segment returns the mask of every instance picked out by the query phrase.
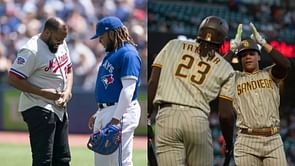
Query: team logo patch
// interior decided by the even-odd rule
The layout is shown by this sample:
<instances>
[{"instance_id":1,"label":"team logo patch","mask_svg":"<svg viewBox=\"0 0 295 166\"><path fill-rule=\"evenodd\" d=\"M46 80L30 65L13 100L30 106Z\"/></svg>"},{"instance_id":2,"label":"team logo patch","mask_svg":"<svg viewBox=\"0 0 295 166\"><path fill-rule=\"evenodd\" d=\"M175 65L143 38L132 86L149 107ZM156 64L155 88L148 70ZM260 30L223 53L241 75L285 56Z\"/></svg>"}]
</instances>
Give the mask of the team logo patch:
<instances>
[{"instance_id":1,"label":"team logo patch","mask_svg":"<svg viewBox=\"0 0 295 166\"><path fill-rule=\"evenodd\" d=\"M206 35L206 39L207 41L211 41L212 39L212 35L209 31Z\"/></svg>"},{"instance_id":2,"label":"team logo patch","mask_svg":"<svg viewBox=\"0 0 295 166\"><path fill-rule=\"evenodd\" d=\"M246 41L242 41L242 45L245 47L249 47L249 42L245 40Z\"/></svg>"},{"instance_id":3,"label":"team logo patch","mask_svg":"<svg viewBox=\"0 0 295 166\"><path fill-rule=\"evenodd\" d=\"M114 74L108 74L110 75L106 75L102 77L101 78L101 79L105 87L106 90L108 86L108 85L112 84L114 80L113 75Z\"/></svg>"},{"instance_id":4,"label":"team logo patch","mask_svg":"<svg viewBox=\"0 0 295 166\"><path fill-rule=\"evenodd\" d=\"M26 59L22 57L18 56L16 60L16 63L20 65L22 65L26 63Z\"/></svg>"}]
</instances>

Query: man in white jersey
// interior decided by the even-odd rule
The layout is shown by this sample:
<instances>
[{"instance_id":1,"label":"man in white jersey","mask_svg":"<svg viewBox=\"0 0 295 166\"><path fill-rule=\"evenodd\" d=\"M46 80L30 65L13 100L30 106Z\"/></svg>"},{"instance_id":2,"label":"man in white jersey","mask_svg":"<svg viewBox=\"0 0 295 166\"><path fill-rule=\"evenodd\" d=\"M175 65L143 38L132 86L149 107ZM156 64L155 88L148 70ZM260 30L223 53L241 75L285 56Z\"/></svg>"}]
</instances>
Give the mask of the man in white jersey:
<instances>
[{"instance_id":1,"label":"man in white jersey","mask_svg":"<svg viewBox=\"0 0 295 166\"><path fill-rule=\"evenodd\" d=\"M209 166L213 165L213 152L211 132L209 126L208 116L210 112L209 102L217 98L219 99L219 115L221 127L226 143L226 149L229 153L232 148L232 141L234 121L232 103L234 80L234 72L230 64L224 60L218 51L228 32L228 25L223 19L213 16L209 16L204 19L199 27L197 38L197 42L179 40L175 39L168 42L155 59L152 66L151 77L149 81L148 106L149 114L158 108L158 113L156 119L156 131L155 136L157 157L159 165L164 166L195 166L200 165L205 166Z\"/></svg>"},{"instance_id":2,"label":"man in white jersey","mask_svg":"<svg viewBox=\"0 0 295 166\"><path fill-rule=\"evenodd\" d=\"M59 18L49 18L45 23L44 28L42 33L32 37L18 52L15 60L9 72L9 83L22 92L20 96L19 109L25 122L27 123L30 136L30 142L33 159L32 166L68 166L71 158L68 141L68 117L66 108L67 104L71 97L71 93L73 81L72 66L67 45L64 39L67 35L68 29L64 22Z\"/></svg>"},{"instance_id":3,"label":"man in white jersey","mask_svg":"<svg viewBox=\"0 0 295 166\"><path fill-rule=\"evenodd\" d=\"M254 25L250 22L250 26L252 33L252 39L246 39L241 42L242 30L242 25L239 24L235 40L232 40L231 45L231 50L226 57L226 59L231 60L235 51L237 51L237 55L242 66L243 70L242 72L236 71L236 77L235 94L233 102L237 116L237 120L236 124L238 129L238 133L235 144L234 153L234 157L236 165L241 166L247 166L251 165L260 166L286 166L287 164L282 141L279 131L280 122L279 115L279 106L280 102L279 89L279 82L286 77L287 73L291 66L289 60L283 56L280 52L267 43L265 39L258 33ZM261 53L257 43L269 54L275 64L261 70L259 68L259 62Z\"/></svg>"}]
</instances>

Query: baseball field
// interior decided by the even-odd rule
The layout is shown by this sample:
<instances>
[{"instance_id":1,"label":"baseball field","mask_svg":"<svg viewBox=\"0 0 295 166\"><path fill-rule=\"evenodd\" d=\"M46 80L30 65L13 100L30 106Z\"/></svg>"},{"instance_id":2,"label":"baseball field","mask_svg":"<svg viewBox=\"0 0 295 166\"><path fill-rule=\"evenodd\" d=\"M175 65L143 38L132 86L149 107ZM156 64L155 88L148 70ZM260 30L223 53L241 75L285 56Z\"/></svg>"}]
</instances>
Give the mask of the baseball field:
<instances>
[{"instance_id":1,"label":"baseball field","mask_svg":"<svg viewBox=\"0 0 295 166\"><path fill-rule=\"evenodd\" d=\"M1 165L6 166L31 166L31 154L28 137L27 133L23 132L0 132L0 157ZM93 153L85 147L88 139L88 135L70 135L69 140L71 148L71 152L72 156L71 166L93 166L94 164ZM147 161L146 138L144 137L135 137L134 143L134 147L133 156L134 166L138 166L147 165Z\"/></svg>"}]
</instances>

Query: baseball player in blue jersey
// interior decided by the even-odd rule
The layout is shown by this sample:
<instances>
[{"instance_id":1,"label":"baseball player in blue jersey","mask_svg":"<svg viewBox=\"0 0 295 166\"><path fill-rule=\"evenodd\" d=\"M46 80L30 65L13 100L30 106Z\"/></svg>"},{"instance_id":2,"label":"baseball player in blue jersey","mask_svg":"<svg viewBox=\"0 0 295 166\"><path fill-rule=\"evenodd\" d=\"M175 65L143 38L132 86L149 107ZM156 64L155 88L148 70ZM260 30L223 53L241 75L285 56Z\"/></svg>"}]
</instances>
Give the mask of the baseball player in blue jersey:
<instances>
[{"instance_id":1,"label":"baseball player in blue jersey","mask_svg":"<svg viewBox=\"0 0 295 166\"><path fill-rule=\"evenodd\" d=\"M113 153L109 155L101 155L95 152L95 165L114 166L132 166L132 155L134 131L138 125L140 117L140 106L137 100L138 91L140 80L141 59L136 49L133 40L129 34L128 29L123 24L119 18L111 16L100 19L96 26L96 34L91 39L99 38L99 42L105 47L106 54L99 69L97 77L95 94L98 107L98 109L96 113L90 117L88 125L95 132L104 127L109 123L120 126L122 129L122 139L121 146Z\"/></svg>"},{"instance_id":2,"label":"baseball player in blue jersey","mask_svg":"<svg viewBox=\"0 0 295 166\"><path fill-rule=\"evenodd\" d=\"M71 93L73 81L72 66L67 45L64 39L67 35L68 29L64 22L58 18L49 18L45 23L43 33L34 36L18 51L17 56L10 70L9 77L9 83L16 88L22 91L19 103L19 110L28 126L30 137L30 141L33 160L32 166L69 166L70 157L70 153L68 141L68 118L66 106L71 97Z\"/></svg>"}]
</instances>

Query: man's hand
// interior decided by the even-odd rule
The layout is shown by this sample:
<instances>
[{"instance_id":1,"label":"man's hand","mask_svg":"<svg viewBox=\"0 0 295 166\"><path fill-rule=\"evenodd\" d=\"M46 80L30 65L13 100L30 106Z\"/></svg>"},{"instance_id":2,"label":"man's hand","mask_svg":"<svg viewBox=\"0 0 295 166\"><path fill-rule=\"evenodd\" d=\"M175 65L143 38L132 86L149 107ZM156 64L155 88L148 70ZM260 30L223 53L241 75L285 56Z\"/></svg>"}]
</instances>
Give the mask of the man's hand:
<instances>
[{"instance_id":1,"label":"man's hand","mask_svg":"<svg viewBox=\"0 0 295 166\"><path fill-rule=\"evenodd\" d=\"M253 23L251 21L250 25L250 29L252 33L251 38L256 41L256 42L262 46L263 46L267 43L266 41L260 34L257 30Z\"/></svg>"},{"instance_id":2,"label":"man's hand","mask_svg":"<svg viewBox=\"0 0 295 166\"><path fill-rule=\"evenodd\" d=\"M242 32L242 24L239 24L237 30L235 37L235 39L231 40L230 43L230 50L233 52L235 52L239 46L241 42Z\"/></svg>"},{"instance_id":3,"label":"man's hand","mask_svg":"<svg viewBox=\"0 0 295 166\"><path fill-rule=\"evenodd\" d=\"M41 95L39 95L45 98L50 100L54 100L54 101L59 99L60 97L61 99L62 93L60 92L55 89L41 89Z\"/></svg>"},{"instance_id":4,"label":"man's hand","mask_svg":"<svg viewBox=\"0 0 295 166\"><path fill-rule=\"evenodd\" d=\"M120 127L120 120L116 119L117 118L112 118L112 120L110 122L111 125L118 125L116 126Z\"/></svg>"},{"instance_id":5,"label":"man's hand","mask_svg":"<svg viewBox=\"0 0 295 166\"><path fill-rule=\"evenodd\" d=\"M96 113L95 113L89 118L88 122L88 126L91 131L93 128L96 117Z\"/></svg>"},{"instance_id":6,"label":"man's hand","mask_svg":"<svg viewBox=\"0 0 295 166\"><path fill-rule=\"evenodd\" d=\"M60 107L66 107L68 102L69 102L70 98L71 100L72 95L70 91L66 91L61 93L61 97L57 100L56 99L55 104L59 106Z\"/></svg>"}]
</instances>

